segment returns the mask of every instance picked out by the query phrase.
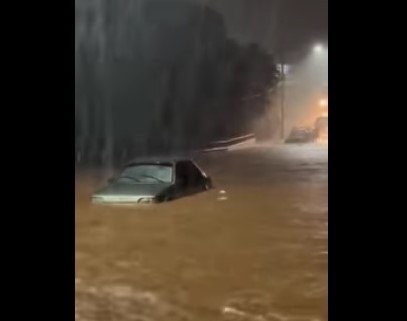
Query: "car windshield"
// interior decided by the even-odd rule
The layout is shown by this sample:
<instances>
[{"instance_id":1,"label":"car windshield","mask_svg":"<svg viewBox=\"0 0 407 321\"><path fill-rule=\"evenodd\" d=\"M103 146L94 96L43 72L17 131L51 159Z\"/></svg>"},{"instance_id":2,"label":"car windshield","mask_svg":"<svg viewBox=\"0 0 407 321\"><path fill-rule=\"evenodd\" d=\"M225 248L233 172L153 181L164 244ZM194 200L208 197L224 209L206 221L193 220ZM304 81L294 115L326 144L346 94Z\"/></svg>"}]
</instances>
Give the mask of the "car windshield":
<instances>
[{"instance_id":1,"label":"car windshield","mask_svg":"<svg viewBox=\"0 0 407 321\"><path fill-rule=\"evenodd\" d=\"M169 163L163 164L138 164L132 165L126 168L118 177L118 181L139 184L154 184L171 183L173 176L173 166Z\"/></svg>"}]
</instances>

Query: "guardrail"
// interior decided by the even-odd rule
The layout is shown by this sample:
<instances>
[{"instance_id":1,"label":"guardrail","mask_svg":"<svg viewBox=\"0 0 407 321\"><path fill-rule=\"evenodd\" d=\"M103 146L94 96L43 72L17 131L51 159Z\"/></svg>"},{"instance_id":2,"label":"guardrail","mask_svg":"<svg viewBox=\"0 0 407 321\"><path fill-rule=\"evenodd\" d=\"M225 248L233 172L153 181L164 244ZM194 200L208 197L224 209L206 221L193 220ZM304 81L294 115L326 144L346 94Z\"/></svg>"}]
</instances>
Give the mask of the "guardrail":
<instances>
[{"instance_id":1,"label":"guardrail","mask_svg":"<svg viewBox=\"0 0 407 321\"><path fill-rule=\"evenodd\" d=\"M213 142L208 145L208 148L204 149L203 152L207 152L226 151L232 149L247 143L250 142L254 142L255 140L255 133L245 135L236 137L224 140L221 140Z\"/></svg>"},{"instance_id":2,"label":"guardrail","mask_svg":"<svg viewBox=\"0 0 407 321\"><path fill-rule=\"evenodd\" d=\"M249 133L251 134L244 135L223 140L219 140L208 144L207 148L193 151L189 151L192 153L212 152L216 152L227 151L247 147L248 144L250 146L256 142L256 138L254 133ZM75 171L81 167L85 167L89 166L94 169L95 165L87 165L86 163L82 163L82 156L80 152L76 150L75 161ZM97 166L103 167L103 161L99 159ZM123 163L122 159L119 163ZM91 161L90 164L94 164Z\"/></svg>"},{"instance_id":3,"label":"guardrail","mask_svg":"<svg viewBox=\"0 0 407 321\"><path fill-rule=\"evenodd\" d=\"M255 138L255 134L253 133L245 135L241 136L240 136L225 140L221 140L213 142L208 145L211 147L220 147L233 145L239 143L244 142L251 139Z\"/></svg>"}]
</instances>

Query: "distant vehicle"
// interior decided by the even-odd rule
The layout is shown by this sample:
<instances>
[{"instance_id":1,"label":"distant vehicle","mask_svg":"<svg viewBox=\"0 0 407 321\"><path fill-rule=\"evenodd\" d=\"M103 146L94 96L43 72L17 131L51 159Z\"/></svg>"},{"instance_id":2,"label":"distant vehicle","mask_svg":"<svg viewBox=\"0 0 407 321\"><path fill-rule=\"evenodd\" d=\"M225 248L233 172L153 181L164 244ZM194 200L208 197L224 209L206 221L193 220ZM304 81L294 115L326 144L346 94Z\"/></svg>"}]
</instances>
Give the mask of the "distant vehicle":
<instances>
[{"instance_id":1,"label":"distant vehicle","mask_svg":"<svg viewBox=\"0 0 407 321\"><path fill-rule=\"evenodd\" d=\"M312 129L311 128L303 127L295 127L297 128L293 128L285 142L289 144L302 143L307 143L312 142L314 138L314 134Z\"/></svg>"},{"instance_id":2,"label":"distant vehicle","mask_svg":"<svg viewBox=\"0 0 407 321\"><path fill-rule=\"evenodd\" d=\"M212 180L198 167L194 161L186 158L165 158L147 158L138 160L127 165L117 177L110 179L108 185L97 192L92 197L92 203L96 204L117 205L148 204L157 203L173 200L185 196L205 191L212 188Z\"/></svg>"}]
</instances>

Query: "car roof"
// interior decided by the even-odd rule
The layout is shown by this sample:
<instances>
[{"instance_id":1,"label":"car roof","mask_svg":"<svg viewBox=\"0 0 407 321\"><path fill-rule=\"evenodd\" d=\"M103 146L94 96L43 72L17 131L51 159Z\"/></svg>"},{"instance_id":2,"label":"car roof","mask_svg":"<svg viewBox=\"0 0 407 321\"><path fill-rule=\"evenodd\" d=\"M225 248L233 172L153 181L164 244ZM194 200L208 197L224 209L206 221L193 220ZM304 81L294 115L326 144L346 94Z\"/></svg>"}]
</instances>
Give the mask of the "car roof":
<instances>
[{"instance_id":1,"label":"car roof","mask_svg":"<svg viewBox=\"0 0 407 321\"><path fill-rule=\"evenodd\" d=\"M142 163L166 163L166 162L170 163L174 163L184 161L191 161L193 160L189 157L176 155L177 156L170 156L166 155L168 156L145 156L134 159L126 164L126 166L129 166Z\"/></svg>"}]
</instances>

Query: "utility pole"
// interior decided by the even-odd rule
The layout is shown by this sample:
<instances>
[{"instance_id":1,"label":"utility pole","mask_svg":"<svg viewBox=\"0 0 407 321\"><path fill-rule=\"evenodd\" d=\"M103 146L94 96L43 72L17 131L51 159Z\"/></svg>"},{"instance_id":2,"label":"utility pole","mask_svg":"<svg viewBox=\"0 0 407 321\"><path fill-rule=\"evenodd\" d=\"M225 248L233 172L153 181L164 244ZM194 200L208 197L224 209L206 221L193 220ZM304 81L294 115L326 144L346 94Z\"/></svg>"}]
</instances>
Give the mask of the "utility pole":
<instances>
[{"instance_id":1,"label":"utility pole","mask_svg":"<svg viewBox=\"0 0 407 321\"><path fill-rule=\"evenodd\" d=\"M281 116L280 114L281 119L280 130L281 130L280 135L281 140L283 141L285 137L285 92L286 78L285 61L284 56L283 49L281 49L280 57L281 61L281 84L280 89L281 87L280 100L280 110Z\"/></svg>"}]
</instances>

